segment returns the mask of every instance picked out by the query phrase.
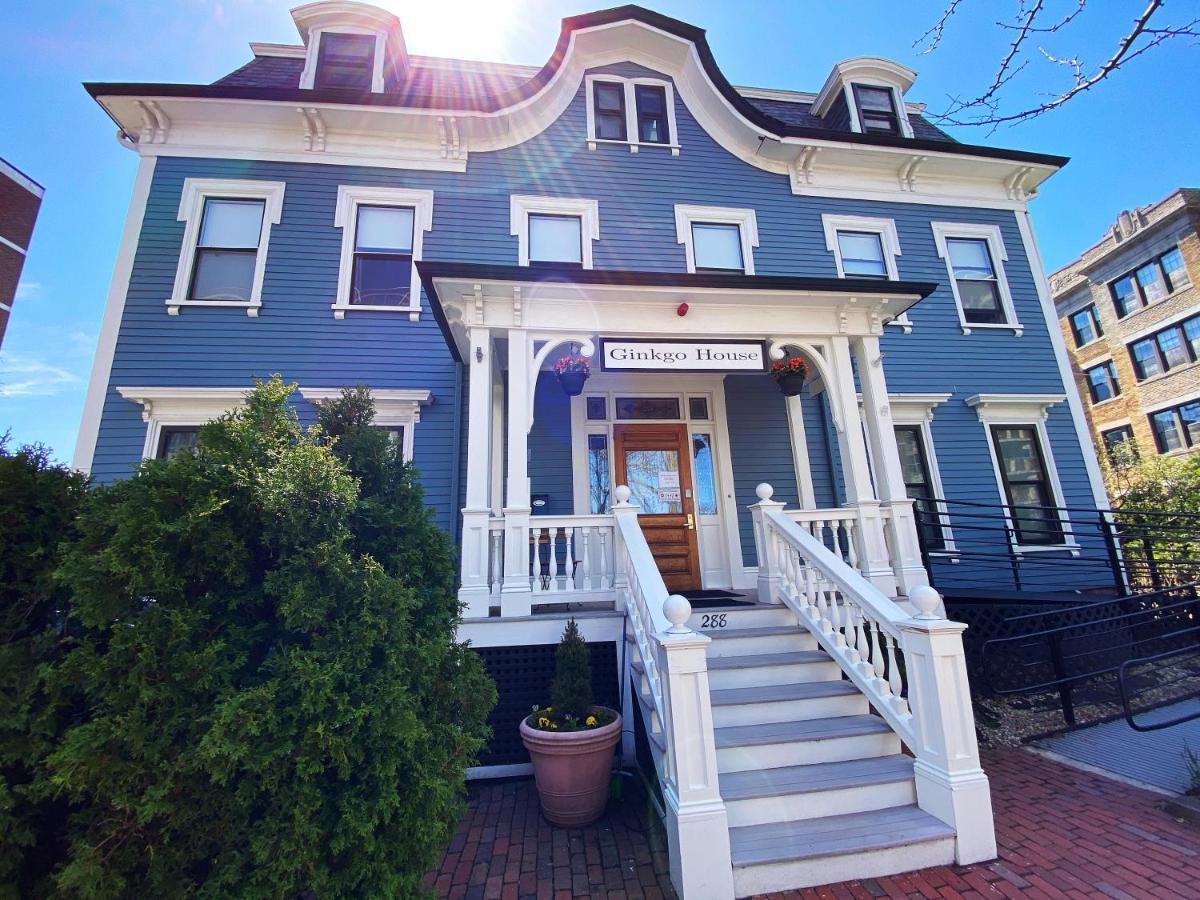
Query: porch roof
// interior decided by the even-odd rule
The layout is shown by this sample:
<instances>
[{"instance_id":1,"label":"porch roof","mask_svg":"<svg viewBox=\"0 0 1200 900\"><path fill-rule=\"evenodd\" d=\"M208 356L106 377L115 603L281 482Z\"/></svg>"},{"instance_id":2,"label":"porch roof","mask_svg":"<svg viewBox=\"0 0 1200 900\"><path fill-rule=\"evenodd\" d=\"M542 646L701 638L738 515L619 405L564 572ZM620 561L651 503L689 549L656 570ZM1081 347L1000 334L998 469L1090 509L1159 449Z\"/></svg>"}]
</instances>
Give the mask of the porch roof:
<instances>
[{"instance_id":1,"label":"porch roof","mask_svg":"<svg viewBox=\"0 0 1200 900\"><path fill-rule=\"evenodd\" d=\"M652 290L658 297L678 291L682 302L687 292L735 296L741 294L763 294L803 296L838 295L848 298L873 299L887 305L888 316L899 315L933 292L937 287L936 283L899 280L698 273L678 273L589 269L565 266L516 266L430 261L418 261L416 265L435 318L456 361L464 362L458 338L446 313L443 294L447 302L477 293L476 286L488 285L532 291L549 286L595 287L597 299L606 295L627 295L640 289Z\"/></svg>"}]
</instances>

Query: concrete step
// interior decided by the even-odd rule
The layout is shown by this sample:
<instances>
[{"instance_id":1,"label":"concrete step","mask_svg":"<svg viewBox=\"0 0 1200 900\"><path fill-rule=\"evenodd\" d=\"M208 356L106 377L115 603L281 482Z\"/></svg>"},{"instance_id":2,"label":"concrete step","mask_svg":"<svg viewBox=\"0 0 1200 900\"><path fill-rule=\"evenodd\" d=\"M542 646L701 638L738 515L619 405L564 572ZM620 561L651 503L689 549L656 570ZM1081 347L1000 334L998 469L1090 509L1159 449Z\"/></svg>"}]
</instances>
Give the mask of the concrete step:
<instances>
[{"instance_id":1,"label":"concrete step","mask_svg":"<svg viewBox=\"0 0 1200 900\"><path fill-rule=\"evenodd\" d=\"M715 630L704 632L711 640L707 654L709 659L765 653L785 652L795 650L812 650L817 648L817 640L808 630L797 625L779 625L773 626Z\"/></svg>"},{"instance_id":2,"label":"concrete step","mask_svg":"<svg viewBox=\"0 0 1200 900\"><path fill-rule=\"evenodd\" d=\"M730 828L730 837L736 896L743 897L780 890L791 890L853 879L864 879L951 863L954 857L954 829L913 805L873 811Z\"/></svg>"},{"instance_id":3,"label":"concrete step","mask_svg":"<svg viewBox=\"0 0 1200 900\"><path fill-rule=\"evenodd\" d=\"M799 650L779 653L757 654L723 658L708 659L709 684L712 690L773 685L787 683L840 680L841 675L840 666L822 651L810 650Z\"/></svg>"},{"instance_id":4,"label":"concrete step","mask_svg":"<svg viewBox=\"0 0 1200 900\"><path fill-rule=\"evenodd\" d=\"M733 630L745 628L789 625L798 627L798 621L794 613L785 606L772 604L754 604L694 610L688 621L688 626L694 630L709 634L715 631Z\"/></svg>"},{"instance_id":5,"label":"concrete step","mask_svg":"<svg viewBox=\"0 0 1200 900\"><path fill-rule=\"evenodd\" d=\"M716 727L760 724L866 714L869 710L869 702L848 680L791 683L710 691L714 723Z\"/></svg>"},{"instance_id":6,"label":"concrete step","mask_svg":"<svg viewBox=\"0 0 1200 900\"><path fill-rule=\"evenodd\" d=\"M916 804L916 796L912 757L899 755L727 773L720 775L720 792L725 801L730 827L839 815Z\"/></svg>"},{"instance_id":7,"label":"concrete step","mask_svg":"<svg viewBox=\"0 0 1200 900\"><path fill-rule=\"evenodd\" d=\"M899 754L901 747L899 739L881 718L870 715L851 715L821 719L715 728L714 735L720 773L734 772L831 762L840 760L874 758Z\"/></svg>"}]
</instances>

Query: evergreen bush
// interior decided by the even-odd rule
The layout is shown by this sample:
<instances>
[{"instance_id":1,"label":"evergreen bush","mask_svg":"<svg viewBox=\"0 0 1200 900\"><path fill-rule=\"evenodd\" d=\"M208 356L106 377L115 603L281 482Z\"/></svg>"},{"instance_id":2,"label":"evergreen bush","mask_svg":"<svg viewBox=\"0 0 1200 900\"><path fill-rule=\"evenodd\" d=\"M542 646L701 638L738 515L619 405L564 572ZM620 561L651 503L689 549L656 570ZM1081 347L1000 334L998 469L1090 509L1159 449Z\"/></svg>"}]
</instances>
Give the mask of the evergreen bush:
<instances>
[{"instance_id":1,"label":"evergreen bush","mask_svg":"<svg viewBox=\"0 0 1200 900\"><path fill-rule=\"evenodd\" d=\"M554 711L561 716L569 717L581 722L587 718L593 705L592 681L589 651L573 617L565 628L556 651L556 669L552 687L552 702Z\"/></svg>"},{"instance_id":2,"label":"evergreen bush","mask_svg":"<svg viewBox=\"0 0 1200 900\"><path fill-rule=\"evenodd\" d=\"M143 464L134 477L95 491L60 573L73 596L72 620L81 632L53 675L57 684L79 686L88 715L68 730L49 758L50 787L75 804L69 858L56 879L62 895L86 897L409 897L421 894L420 880L450 837L461 810L465 770L487 738L485 720L496 694L476 655L454 640L453 557L448 540L431 522L410 473L363 416L323 414L336 436L301 427L288 399L293 389L276 377L252 391L244 408L202 428L196 449ZM369 396L342 403L345 413L365 410Z\"/></svg>"}]
</instances>

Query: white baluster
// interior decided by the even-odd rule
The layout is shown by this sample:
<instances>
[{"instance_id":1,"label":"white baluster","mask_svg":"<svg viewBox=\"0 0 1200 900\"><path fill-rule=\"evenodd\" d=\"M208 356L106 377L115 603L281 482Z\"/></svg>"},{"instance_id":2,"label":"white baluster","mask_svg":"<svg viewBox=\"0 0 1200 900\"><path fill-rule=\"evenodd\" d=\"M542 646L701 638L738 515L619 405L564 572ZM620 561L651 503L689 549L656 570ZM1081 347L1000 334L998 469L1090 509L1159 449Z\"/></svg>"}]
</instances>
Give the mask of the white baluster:
<instances>
[{"instance_id":1,"label":"white baluster","mask_svg":"<svg viewBox=\"0 0 1200 900\"><path fill-rule=\"evenodd\" d=\"M903 693L904 687L897 658L896 647L896 638L885 634L885 640L887 648L887 662L889 687L894 697L894 706L898 714L905 715L909 712L907 702L904 698Z\"/></svg>"}]
</instances>

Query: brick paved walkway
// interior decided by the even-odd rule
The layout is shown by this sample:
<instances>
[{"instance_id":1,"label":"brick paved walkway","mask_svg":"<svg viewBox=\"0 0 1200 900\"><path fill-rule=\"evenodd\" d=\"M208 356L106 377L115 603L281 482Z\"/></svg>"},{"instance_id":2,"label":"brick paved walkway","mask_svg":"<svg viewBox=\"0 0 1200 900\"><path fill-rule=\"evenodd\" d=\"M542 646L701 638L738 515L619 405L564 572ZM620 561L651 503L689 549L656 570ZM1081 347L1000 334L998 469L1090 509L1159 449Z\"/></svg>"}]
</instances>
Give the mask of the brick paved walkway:
<instances>
[{"instance_id":1,"label":"brick paved walkway","mask_svg":"<svg viewBox=\"0 0 1200 900\"><path fill-rule=\"evenodd\" d=\"M1053 762L1021 749L985 753L983 762L991 780L1000 856L996 862L966 867L941 867L908 874L771 896L775 898L925 898L929 900L960 898L1112 898L1132 900L1200 897L1200 829L1176 822L1159 808L1163 797ZM609 813L595 827L565 832L550 828L538 815L536 796L530 781L472 787L470 812L429 883L442 897L559 900L581 897L615 900L672 897L660 838L643 831L644 799L610 805Z\"/></svg>"}]
</instances>

